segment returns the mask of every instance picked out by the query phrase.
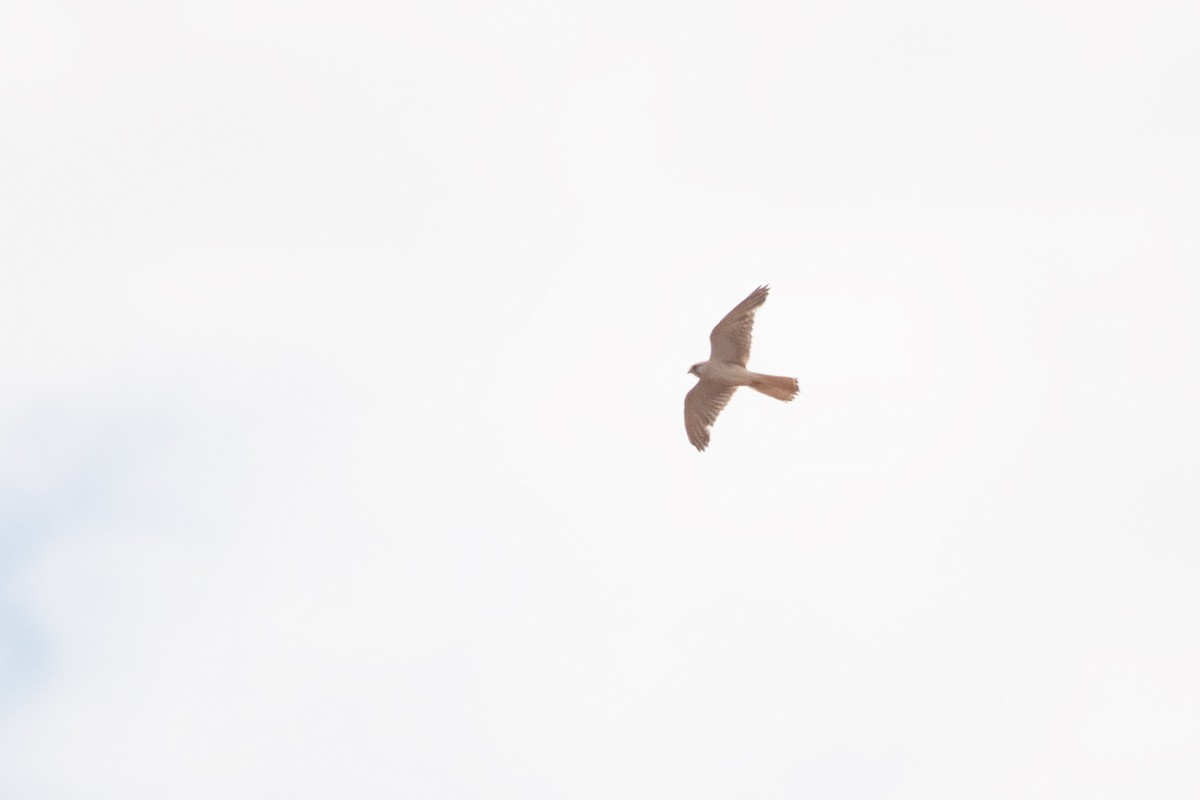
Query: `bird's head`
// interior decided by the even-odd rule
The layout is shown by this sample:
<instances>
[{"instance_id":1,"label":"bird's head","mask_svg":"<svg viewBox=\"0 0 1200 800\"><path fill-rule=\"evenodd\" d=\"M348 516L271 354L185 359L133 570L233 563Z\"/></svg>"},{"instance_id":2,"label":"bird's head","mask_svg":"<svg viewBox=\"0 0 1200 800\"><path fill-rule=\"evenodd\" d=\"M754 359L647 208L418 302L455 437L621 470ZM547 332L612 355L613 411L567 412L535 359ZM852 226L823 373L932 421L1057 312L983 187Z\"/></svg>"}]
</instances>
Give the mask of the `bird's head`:
<instances>
[{"instance_id":1,"label":"bird's head","mask_svg":"<svg viewBox=\"0 0 1200 800\"><path fill-rule=\"evenodd\" d=\"M688 373L700 377L700 367L704 365L707 362L698 362L692 365L688 371Z\"/></svg>"}]
</instances>

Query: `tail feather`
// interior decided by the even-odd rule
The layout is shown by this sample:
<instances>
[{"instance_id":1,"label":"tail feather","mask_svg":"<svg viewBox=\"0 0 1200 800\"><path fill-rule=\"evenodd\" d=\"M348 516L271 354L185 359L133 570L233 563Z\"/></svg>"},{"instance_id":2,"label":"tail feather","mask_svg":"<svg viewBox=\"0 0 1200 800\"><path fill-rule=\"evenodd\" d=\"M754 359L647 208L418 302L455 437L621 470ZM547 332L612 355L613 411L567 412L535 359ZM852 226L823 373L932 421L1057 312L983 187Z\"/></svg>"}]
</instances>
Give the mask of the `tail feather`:
<instances>
[{"instance_id":1,"label":"tail feather","mask_svg":"<svg viewBox=\"0 0 1200 800\"><path fill-rule=\"evenodd\" d=\"M799 393L798 381L794 378L778 376L765 375L752 372L750 387L762 393L785 402L790 401Z\"/></svg>"}]
</instances>

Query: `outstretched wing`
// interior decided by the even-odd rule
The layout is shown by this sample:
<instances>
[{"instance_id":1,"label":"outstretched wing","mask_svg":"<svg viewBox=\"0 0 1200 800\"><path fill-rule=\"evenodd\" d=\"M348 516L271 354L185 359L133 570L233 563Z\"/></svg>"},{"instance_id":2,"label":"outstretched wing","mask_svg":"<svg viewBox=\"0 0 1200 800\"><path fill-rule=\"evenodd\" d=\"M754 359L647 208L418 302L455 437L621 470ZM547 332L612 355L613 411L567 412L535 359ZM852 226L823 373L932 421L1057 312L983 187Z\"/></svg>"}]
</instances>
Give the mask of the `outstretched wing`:
<instances>
[{"instance_id":1,"label":"outstretched wing","mask_svg":"<svg viewBox=\"0 0 1200 800\"><path fill-rule=\"evenodd\" d=\"M710 435L708 430L734 393L736 386L711 380L701 379L688 393L685 398L684 413L685 426L689 440L699 451L703 451L709 443Z\"/></svg>"},{"instance_id":2,"label":"outstretched wing","mask_svg":"<svg viewBox=\"0 0 1200 800\"><path fill-rule=\"evenodd\" d=\"M770 288L764 285L759 287L733 309L715 326L710 335L711 352L710 361L723 361L745 366L750 352L752 330L755 312L765 302Z\"/></svg>"}]
</instances>

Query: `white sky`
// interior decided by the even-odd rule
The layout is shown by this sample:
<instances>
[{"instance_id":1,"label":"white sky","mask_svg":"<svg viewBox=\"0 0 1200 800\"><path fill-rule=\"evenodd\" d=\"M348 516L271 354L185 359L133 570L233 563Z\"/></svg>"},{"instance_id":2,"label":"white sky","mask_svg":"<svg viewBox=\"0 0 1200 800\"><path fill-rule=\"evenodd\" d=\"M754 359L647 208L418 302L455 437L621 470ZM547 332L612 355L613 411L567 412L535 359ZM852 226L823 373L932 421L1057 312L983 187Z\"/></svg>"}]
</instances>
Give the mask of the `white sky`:
<instances>
[{"instance_id":1,"label":"white sky","mask_svg":"<svg viewBox=\"0 0 1200 800\"><path fill-rule=\"evenodd\" d=\"M638 3L16 2L0 7L0 796L40 800L270 798L1193 798L1200 795L1200 378L1200 9L1193 3ZM759 316L751 368L799 377L803 394L788 406L744 390L725 410L703 455L687 445L680 408L713 323L757 284L775 289Z\"/></svg>"}]
</instances>

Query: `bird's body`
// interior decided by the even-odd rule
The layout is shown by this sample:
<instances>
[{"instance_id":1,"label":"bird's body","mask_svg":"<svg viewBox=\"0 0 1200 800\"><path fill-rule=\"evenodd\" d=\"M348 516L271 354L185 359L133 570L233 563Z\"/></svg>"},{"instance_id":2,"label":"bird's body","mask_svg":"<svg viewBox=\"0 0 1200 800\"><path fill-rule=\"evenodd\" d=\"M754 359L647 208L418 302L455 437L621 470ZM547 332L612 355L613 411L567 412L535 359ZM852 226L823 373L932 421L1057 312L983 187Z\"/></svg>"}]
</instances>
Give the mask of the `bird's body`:
<instances>
[{"instance_id":1,"label":"bird's body","mask_svg":"<svg viewBox=\"0 0 1200 800\"><path fill-rule=\"evenodd\" d=\"M695 374L701 379L713 380L731 384L735 386L750 386L750 378L754 374L744 367L730 362L710 361L701 362L695 366Z\"/></svg>"},{"instance_id":2,"label":"bird's body","mask_svg":"<svg viewBox=\"0 0 1200 800\"><path fill-rule=\"evenodd\" d=\"M799 393L798 382L793 378L755 373L745 368L749 355L754 314L765 301L770 287L760 286L721 320L710 334L711 351L709 360L692 365L689 371L700 379L685 398L685 426L690 442L701 452L707 447L710 436L708 429L739 386L748 386L777 399L788 402Z\"/></svg>"}]
</instances>

